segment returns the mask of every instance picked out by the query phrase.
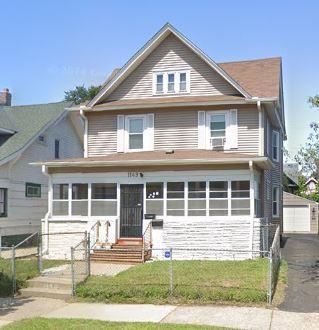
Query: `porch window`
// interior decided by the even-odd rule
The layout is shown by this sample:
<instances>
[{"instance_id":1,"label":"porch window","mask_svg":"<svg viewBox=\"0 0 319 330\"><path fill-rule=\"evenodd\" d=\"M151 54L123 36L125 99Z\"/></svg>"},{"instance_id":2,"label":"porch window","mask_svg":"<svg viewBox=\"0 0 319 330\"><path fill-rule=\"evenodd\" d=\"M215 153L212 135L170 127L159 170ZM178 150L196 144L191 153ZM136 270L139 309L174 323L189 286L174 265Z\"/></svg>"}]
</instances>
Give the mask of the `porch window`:
<instances>
[{"instance_id":1,"label":"porch window","mask_svg":"<svg viewBox=\"0 0 319 330\"><path fill-rule=\"evenodd\" d=\"M260 178L258 177L259 178L255 178L254 185L254 202L255 216L257 217L261 216L261 187Z\"/></svg>"},{"instance_id":2,"label":"porch window","mask_svg":"<svg viewBox=\"0 0 319 330\"><path fill-rule=\"evenodd\" d=\"M231 184L231 215L249 215L250 213L250 182L248 181L232 181Z\"/></svg>"},{"instance_id":3,"label":"porch window","mask_svg":"<svg viewBox=\"0 0 319 330\"><path fill-rule=\"evenodd\" d=\"M146 213L159 215L163 215L164 211L163 187L163 182L149 182L147 183L146 184Z\"/></svg>"},{"instance_id":4,"label":"porch window","mask_svg":"<svg viewBox=\"0 0 319 330\"><path fill-rule=\"evenodd\" d=\"M184 216L185 214L185 201L184 186L184 182L168 182L167 185L167 215L170 216Z\"/></svg>"},{"instance_id":5,"label":"porch window","mask_svg":"<svg viewBox=\"0 0 319 330\"><path fill-rule=\"evenodd\" d=\"M0 217L6 217L7 215L7 188L0 188Z\"/></svg>"},{"instance_id":6,"label":"porch window","mask_svg":"<svg viewBox=\"0 0 319 330\"><path fill-rule=\"evenodd\" d=\"M206 214L206 182L204 181L200 181L198 182L188 182L188 216L205 216Z\"/></svg>"},{"instance_id":7,"label":"porch window","mask_svg":"<svg viewBox=\"0 0 319 330\"><path fill-rule=\"evenodd\" d=\"M54 184L53 187L53 209L52 211L53 215L58 215L56 216L63 215L68 215L68 189L69 185L67 184Z\"/></svg>"},{"instance_id":8,"label":"porch window","mask_svg":"<svg viewBox=\"0 0 319 330\"><path fill-rule=\"evenodd\" d=\"M91 186L91 216L117 216L117 183L93 183Z\"/></svg>"},{"instance_id":9,"label":"porch window","mask_svg":"<svg viewBox=\"0 0 319 330\"><path fill-rule=\"evenodd\" d=\"M209 215L212 216L227 216L228 214L228 182L226 181L211 181L209 184Z\"/></svg>"},{"instance_id":10,"label":"porch window","mask_svg":"<svg viewBox=\"0 0 319 330\"><path fill-rule=\"evenodd\" d=\"M88 184L72 184L72 215L87 216L88 216Z\"/></svg>"}]
</instances>

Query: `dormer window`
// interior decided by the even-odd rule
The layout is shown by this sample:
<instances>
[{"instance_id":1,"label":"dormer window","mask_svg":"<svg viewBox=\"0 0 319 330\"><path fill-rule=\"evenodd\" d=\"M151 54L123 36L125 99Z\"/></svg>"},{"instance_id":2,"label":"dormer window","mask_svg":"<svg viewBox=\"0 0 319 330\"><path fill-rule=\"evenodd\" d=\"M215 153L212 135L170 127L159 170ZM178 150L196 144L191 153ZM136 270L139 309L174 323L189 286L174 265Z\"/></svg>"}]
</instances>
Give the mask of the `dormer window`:
<instances>
[{"instance_id":1,"label":"dormer window","mask_svg":"<svg viewBox=\"0 0 319 330\"><path fill-rule=\"evenodd\" d=\"M168 94L189 93L190 91L190 70L185 71L163 72L157 72L153 74L153 94L156 95Z\"/></svg>"},{"instance_id":2,"label":"dormer window","mask_svg":"<svg viewBox=\"0 0 319 330\"><path fill-rule=\"evenodd\" d=\"M163 74L157 74L156 77L156 93L163 93Z\"/></svg>"},{"instance_id":3,"label":"dormer window","mask_svg":"<svg viewBox=\"0 0 319 330\"><path fill-rule=\"evenodd\" d=\"M174 87L175 83L175 74L173 73L169 73L168 76L168 92L170 93L174 93L175 89Z\"/></svg>"}]
</instances>

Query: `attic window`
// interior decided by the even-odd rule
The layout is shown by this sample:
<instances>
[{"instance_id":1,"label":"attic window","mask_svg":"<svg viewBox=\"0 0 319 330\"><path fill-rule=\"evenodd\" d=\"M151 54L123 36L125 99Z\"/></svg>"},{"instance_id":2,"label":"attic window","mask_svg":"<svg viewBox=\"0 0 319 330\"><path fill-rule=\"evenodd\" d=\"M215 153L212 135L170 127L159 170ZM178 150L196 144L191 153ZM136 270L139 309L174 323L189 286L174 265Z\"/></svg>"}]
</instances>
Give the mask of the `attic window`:
<instances>
[{"instance_id":1,"label":"attic window","mask_svg":"<svg viewBox=\"0 0 319 330\"><path fill-rule=\"evenodd\" d=\"M38 142L44 144L46 143L46 139L45 135L39 135L38 138Z\"/></svg>"},{"instance_id":2,"label":"attic window","mask_svg":"<svg viewBox=\"0 0 319 330\"><path fill-rule=\"evenodd\" d=\"M190 70L182 70L184 71L164 72L157 72L153 73L153 94L156 95L169 94L190 93Z\"/></svg>"}]
</instances>

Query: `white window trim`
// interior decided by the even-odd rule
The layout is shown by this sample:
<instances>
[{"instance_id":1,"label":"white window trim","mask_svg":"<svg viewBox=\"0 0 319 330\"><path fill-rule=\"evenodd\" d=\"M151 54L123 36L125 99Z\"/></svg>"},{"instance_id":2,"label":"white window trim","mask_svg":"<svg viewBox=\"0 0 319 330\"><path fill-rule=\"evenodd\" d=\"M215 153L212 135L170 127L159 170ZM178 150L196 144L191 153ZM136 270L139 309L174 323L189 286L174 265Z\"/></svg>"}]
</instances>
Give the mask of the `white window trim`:
<instances>
[{"instance_id":1,"label":"white window trim","mask_svg":"<svg viewBox=\"0 0 319 330\"><path fill-rule=\"evenodd\" d=\"M154 71L153 74L153 95L155 96L168 95L185 94L189 94L190 92L190 70L179 70L171 71L173 70L168 70L166 71ZM180 74L182 73L186 73L186 90L181 92L180 87ZM174 74L174 91L168 91L168 75L170 74ZM159 75L163 75L163 91L158 93L157 88L157 76Z\"/></svg>"},{"instance_id":2,"label":"white window trim","mask_svg":"<svg viewBox=\"0 0 319 330\"><path fill-rule=\"evenodd\" d=\"M278 186L274 186L272 189L272 216L275 218L279 218L279 204L280 200L279 193L279 188ZM273 212L274 208L273 207L274 202L278 203L276 205L276 213ZM277 192L277 198L278 199L274 200L274 193L275 189Z\"/></svg>"},{"instance_id":3,"label":"white window trim","mask_svg":"<svg viewBox=\"0 0 319 330\"><path fill-rule=\"evenodd\" d=\"M230 114L230 110L219 110L215 111L207 111L206 114L206 149L207 149L211 150L212 148L211 144L210 127L211 116L214 115L225 115L226 124L225 131L225 142L224 149L229 149L229 147L227 141L228 140L227 137L229 134L230 125L229 118Z\"/></svg>"},{"instance_id":4,"label":"white window trim","mask_svg":"<svg viewBox=\"0 0 319 330\"><path fill-rule=\"evenodd\" d=\"M124 140L124 151L127 152L134 152L145 151L147 150L146 145L146 132L147 124L146 123L147 117L146 113L145 115L131 115L125 116L125 121L124 130L125 128L124 135L125 135ZM142 119L143 121L143 148L135 149L130 149L129 146L129 120L131 119Z\"/></svg>"},{"instance_id":5,"label":"white window trim","mask_svg":"<svg viewBox=\"0 0 319 330\"><path fill-rule=\"evenodd\" d=\"M278 131L273 130L272 133L272 157L273 161L278 162L279 162L279 153L280 145L279 138L280 136ZM277 151L275 155L274 153L274 147L277 147ZM275 141L277 141L277 145L275 145Z\"/></svg>"}]
</instances>

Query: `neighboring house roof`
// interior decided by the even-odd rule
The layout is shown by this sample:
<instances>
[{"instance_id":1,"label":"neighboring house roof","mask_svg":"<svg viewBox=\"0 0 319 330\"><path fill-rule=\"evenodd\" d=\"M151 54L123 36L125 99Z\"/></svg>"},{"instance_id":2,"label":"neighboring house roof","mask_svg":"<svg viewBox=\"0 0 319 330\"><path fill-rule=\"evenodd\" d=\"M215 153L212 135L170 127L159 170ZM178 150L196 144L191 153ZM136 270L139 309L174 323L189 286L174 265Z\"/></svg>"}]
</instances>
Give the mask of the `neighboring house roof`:
<instances>
[{"instance_id":1,"label":"neighboring house roof","mask_svg":"<svg viewBox=\"0 0 319 330\"><path fill-rule=\"evenodd\" d=\"M197 149L179 149L172 152L168 151L147 151L127 153L117 153L99 157L77 158L61 160L56 160L45 162L39 162L34 164L39 165L45 164L50 167L87 166L121 166L144 165L157 165L161 164L166 165L174 164L178 165L199 164L207 164L242 163L255 162L265 168L271 168L272 164L269 161L267 157L252 156L252 155L234 152L228 152Z\"/></svg>"},{"instance_id":2,"label":"neighboring house roof","mask_svg":"<svg viewBox=\"0 0 319 330\"><path fill-rule=\"evenodd\" d=\"M219 74L242 95L247 98L251 98L251 95L232 77L220 66L216 63L192 42L176 29L171 24L167 23L132 57L130 59L119 71L113 71L114 76L107 80L102 87L101 91L87 104L90 108L98 103L109 94L132 72L171 32L174 35L194 52L214 70Z\"/></svg>"},{"instance_id":3,"label":"neighboring house roof","mask_svg":"<svg viewBox=\"0 0 319 330\"><path fill-rule=\"evenodd\" d=\"M254 97L265 98L279 98L280 92L281 63L280 56L275 58L269 58L253 60L234 62L218 63L218 65L224 69L227 73L251 95Z\"/></svg>"},{"instance_id":4,"label":"neighboring house roof","mask_svg":"<svg viewBox=\"0 0 319 330\"><path fill-rule=\"evenodd\" d=\"M0 107L0 133L3 132L9 133L13 133L17 131L17 128L13 121L10 118L6 111L2 111L1 109L4 107Z\"/></svg>"},{"instance_id":5,"label":"neighboring house roof","mask_svg":"<svg viewBox=\"0 0 319 330\"><path fill-rule=\"evenodd\" d=\"M14 132L0 147L0 165L10 160L23 150L39 135L52 124L67 114L65 108L71 105L70 102L59 102L57 103L39 104L35 105L17 106L5 106L0 109L0 124L4 120L6 126L12 128Z\"/></svg>"},{"instance_id":6,"label":"neighboring house roof","mask_svg":"<svg viewBox=\"0 0 319 330\"><path fill-rule=\"evenodd\" d=\"M306 186L307 185L311 182L314 182L316 185L318 183L317 179L314 178L313 177L309 178L306 182Z\"/></svg>"}]
</instances>

